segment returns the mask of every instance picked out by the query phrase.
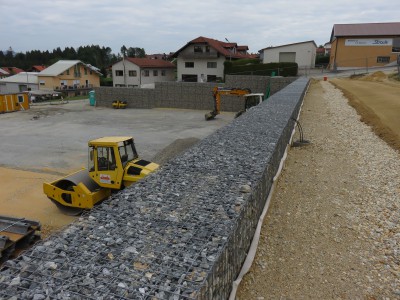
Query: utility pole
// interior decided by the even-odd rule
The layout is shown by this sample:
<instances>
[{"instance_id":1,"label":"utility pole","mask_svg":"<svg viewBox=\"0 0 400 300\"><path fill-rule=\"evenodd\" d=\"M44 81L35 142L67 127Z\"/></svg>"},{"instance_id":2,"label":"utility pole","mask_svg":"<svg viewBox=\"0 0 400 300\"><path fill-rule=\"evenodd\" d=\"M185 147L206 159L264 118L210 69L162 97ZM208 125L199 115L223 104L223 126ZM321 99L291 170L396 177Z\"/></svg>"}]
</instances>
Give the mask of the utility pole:
<instances>
[{"instance_id":1,"label":"utility pole","mask_svg":"<svg viewBox=\"0 0 400 300\"><path fill-rule=\"evenodd\" d=\"M229 59L231 62L231 51L229 51L230 55L229 54ZM230 42L226 37L225 39L229 44Z\"/></svg>"}]
</instances>

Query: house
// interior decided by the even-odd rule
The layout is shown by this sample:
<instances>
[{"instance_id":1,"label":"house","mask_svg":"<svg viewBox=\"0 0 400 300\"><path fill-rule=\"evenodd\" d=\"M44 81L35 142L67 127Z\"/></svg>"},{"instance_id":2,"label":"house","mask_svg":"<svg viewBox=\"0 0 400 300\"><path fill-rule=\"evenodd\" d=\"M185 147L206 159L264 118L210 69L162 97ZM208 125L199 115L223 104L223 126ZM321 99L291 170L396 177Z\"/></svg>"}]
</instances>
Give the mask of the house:
<instances>
[{"instance_id":1,"label":"house","mask_svg":"<svg viewBox=\"0 0 400 300\"><path fill-rule=\"evenodd\" d=\"M28 71L33 72L39 72L43 71L46 67L47 66L41 65L35 65Z\"/></svg>"},{"instance_id":2,"label":"house","mask_svg":"<svg viewBox=\"0 0 400 300\"><path fill-rule=\"evenodd\" d=\"M248 48L247 46L238 46L237 43L224 42L201 36L193 40L192 40L173 54L172 57L177 59L177 77L178 81L195 82L214 82L224 77L224 62L227 60L235 60L243 58L252 58L247 52Z\"/></svg>"},{"instance_id":3,"label":"house","mask_svg":"<svg viewBox=\"0 0 400 300\"><path fill-rule=\"evenodd\" d=\"M39 89L49 90L62 91L70 95L82 93L86 94L86 92L94 87L100 87L100 74L99 69L89 64L86 64L79 60L59 60L59 61L40 72L37 73L39 85Z\"/></svg>"},{"instance_id":4,"label":"house","mask_svg":"<svg viewBox=\"0 0 400 300\"><path fill-rule=\"evenodd\" d=\"M176 68L174 64L168 61L161 59L135 58L125 57L124 59L116 63L112 66L113 82L113 87L152 87L155 82L175 81L175 70Z\"/></svg>"},{"instance_id":5,"label":"house","mask_svg":"<svg viewBox=\"0 0 400 300\"><path fill-rule=\"evenodd\" d=\"M328 42L324 44L325 54L326 55L330 55L331 51L331 44L332 43Z\"/></svg>"},{"instance_id":6,"label":"house","mask_svg":"<svg viewBox=\"0 0 400 300\"><path fill-rule=\"evenodd\" d=\"M7 77L0 79L0 93L18 93L26 91L34 90L38 90L38 76L37 78L38 73L34 72L20 72L20 73Z\"/></svg>"},{"instance_id":7,"label":"house","mask_svg":"<svg viewBox=\"0 0 400 300\"><path fill-rule=\"evenodd\" d=\"M0 67L0 78L4 78L5 77L14 75L20 73L25 71L21 69L16 67Z\"/></svg>"},{"instance_id":8,"label":"house","mask_svg":"<svg viewBox=\"0 0 400 300\"><path fill-rule=\"evenodd\" d=\"M289 44L273 47L268 47L260 50L260 58L263 64L269 63L284 62L293 62L297 63L299 68L314 68L315 66L316 51L317 47L316 43L312 39L311 41L307 41Z\"/></svg>"},{"instance_id":9,"label":"house","mask_svg":"<svg viewBox=\"0 0 400 300\"><path fill-rule=\"evenodd\" d=\"M1 67L0 69L0 79L3 78L4 78L10 75L7 71L2 69Z\"/></svg>"},{"instance_id":10,"label":"house","mask_svg":"<svg viewBox=\"0 0 400 300\"><path fill-rule=\"evenodd\" d=\"M330 40L331 45L330 66L331 70L341 70L395 65L400 54L400 22L393 22L391 23L371 23L349 24L336 24L333 26Z\"/></svg>"}]
</instances>

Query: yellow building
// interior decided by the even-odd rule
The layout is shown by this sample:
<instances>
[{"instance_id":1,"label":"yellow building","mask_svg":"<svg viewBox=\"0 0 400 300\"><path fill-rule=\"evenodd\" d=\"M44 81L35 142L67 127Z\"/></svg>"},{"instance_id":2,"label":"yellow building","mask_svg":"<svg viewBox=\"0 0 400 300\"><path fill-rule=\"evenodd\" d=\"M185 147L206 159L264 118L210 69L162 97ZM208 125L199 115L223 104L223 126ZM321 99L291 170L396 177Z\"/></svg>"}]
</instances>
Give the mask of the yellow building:
<instances>
[{"instance_id":1,"label":"yellow building","mask_svg":"<svg viewBox=\"0 0 400 300\"><path fill-rule=\"evenodd\" d=\"M375 23L353 24L335 24L333 27L330 41L331 45L330 66L331 70L340 70L353 69L388 66L392 65L396 65L400 51L400 22L392 23Z\"/></svg>"},{"instance_id":2,"label":"yellow building","mask_svg":"<svg viewBox=\"0 0 400 300\"><path fill-rule=\"evenodd\" d=\"M7 94L0 94L0 113L10 112L29 109L29 101L28 94L26 93L11 93Z\"/></svg>"},{"instance_id":3,"label":"yellow building","mask_svg":"<svg viewBox=\"0 0 400 300\"><path fill-rule=\"evenodd\" d=\"M85 90L100 86L100 74L99 69L88 64L83 63L79 60L60 60L39 73L38 74L38 82L40 90L49 90L62 91L68 93L80 90Z\"/></svg>"}]
</instances>

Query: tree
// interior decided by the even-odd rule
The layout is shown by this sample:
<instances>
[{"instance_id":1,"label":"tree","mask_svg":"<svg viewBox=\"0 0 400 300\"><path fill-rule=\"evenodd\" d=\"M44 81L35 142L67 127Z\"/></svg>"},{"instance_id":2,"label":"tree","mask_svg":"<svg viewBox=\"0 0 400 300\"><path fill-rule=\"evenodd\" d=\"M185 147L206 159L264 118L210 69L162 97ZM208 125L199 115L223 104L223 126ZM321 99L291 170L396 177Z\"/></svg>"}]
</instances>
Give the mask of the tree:
<instances>
[{"instance_id":1,"label":"tree","mask_svg":"<svg viewBox=\"0 0 400 300\"><path fill-rule=\"evenodd\" d=\"M127 49L125 45L123 45L120 50L121 50L121 54L122 56L126 56L127 54Z\"/></svg>"}]
</instances>

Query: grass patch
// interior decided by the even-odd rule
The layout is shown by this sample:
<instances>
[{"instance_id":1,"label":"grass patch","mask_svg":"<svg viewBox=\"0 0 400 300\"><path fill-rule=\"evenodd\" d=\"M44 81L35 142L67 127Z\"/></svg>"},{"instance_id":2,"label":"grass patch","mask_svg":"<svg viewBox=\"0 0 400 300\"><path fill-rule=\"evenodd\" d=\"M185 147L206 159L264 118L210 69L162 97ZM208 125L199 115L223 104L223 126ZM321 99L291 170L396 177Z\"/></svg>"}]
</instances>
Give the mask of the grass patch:
<instances>
[{"instance_id":1,"label":"grass patch","mask_svg":"<svg viewBox=\"0 0 400 300\"><path fill-rule=\"evenodd\" d=\"M88 99L89 97L89 95L78 95L80 96L65 97L64 100L72 101L75 100L79 100Z\"/></svg>"}]
</instances>

